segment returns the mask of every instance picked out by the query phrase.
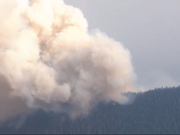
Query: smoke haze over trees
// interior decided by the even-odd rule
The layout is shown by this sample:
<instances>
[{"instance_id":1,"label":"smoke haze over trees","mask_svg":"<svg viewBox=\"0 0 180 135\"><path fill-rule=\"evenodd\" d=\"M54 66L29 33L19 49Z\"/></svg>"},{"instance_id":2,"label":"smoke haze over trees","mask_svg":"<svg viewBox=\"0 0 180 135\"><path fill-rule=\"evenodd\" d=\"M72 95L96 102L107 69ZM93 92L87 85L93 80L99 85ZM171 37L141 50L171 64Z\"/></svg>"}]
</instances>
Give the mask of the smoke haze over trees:
<instances>
[{"instance_id":1,"label":"smoke haze over trees","mask_svg":"<svg viewBox=\"0 0 180 135\"><path fill-rule=\"evenodd\" d=\"M27 117L23 122L21 117L19 121L16 119L12 120L3 124L0 129L0 133L54 133L73 134L71 133L80 134L100 134L111 133L118 134L123 133L132 134L136 133L162 134L180 134L180 87L174 87L170 88L160 88L140 93L126 93L125 96L130 96L135 98L133 102L129 104L125 105L121 105L111 102L107 104L101 103L97 107L93 109L92 113L87 116L83 116L73 120L65 114L48 113L41 110L32 115ZM23 124L18 127L14 125L18 124Z\"/></svg>"}]
</instances>

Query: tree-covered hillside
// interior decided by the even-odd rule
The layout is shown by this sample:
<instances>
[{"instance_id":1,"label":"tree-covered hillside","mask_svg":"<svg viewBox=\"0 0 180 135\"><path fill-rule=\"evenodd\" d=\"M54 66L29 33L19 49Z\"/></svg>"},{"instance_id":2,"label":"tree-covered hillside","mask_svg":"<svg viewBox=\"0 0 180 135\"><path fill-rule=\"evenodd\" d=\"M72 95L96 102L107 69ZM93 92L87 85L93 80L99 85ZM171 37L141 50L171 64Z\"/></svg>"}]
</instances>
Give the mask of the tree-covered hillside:
<instances>
[{"instance_id":1,"label":"tree-covered hillside","mask_svg":"<svg viewBox=\"0 0 180 135\"><path fill-rule=\"evenodd\" d=\"M141 93L125 93L129 96L136 97L132 103L125 105L120 105L112 102L107 104L100 104L94 109L90 115L73 120L69 118L66 114L60 114L48 113L40 111L28 117L23 121L23 119L18 121L16 120L12 120L2 124L0 128L0 133L44 133L73 134L102 134L109 133L118 134L122 133L125 134L140 133L147 134L145 133L154 134L161 134L165 133L170 134L174 133L180 134L180 87L175 87L171 88L161 88ZM17 126L18 123L20 125L22 126ZM23 122L23 124L21 124L21 121Z\"/></svg>"}]
</instances>

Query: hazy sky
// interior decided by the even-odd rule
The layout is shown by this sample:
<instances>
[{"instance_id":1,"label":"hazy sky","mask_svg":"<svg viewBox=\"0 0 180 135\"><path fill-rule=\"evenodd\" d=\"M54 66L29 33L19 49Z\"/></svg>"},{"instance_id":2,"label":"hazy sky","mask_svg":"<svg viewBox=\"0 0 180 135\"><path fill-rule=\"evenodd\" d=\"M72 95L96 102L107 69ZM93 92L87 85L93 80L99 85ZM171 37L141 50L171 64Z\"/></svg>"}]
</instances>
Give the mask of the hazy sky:
<instances>
[{"instance_id":1,"label":"hazy sky","mask_svg":"<svg viewBox=\"0 0 180 135\"><path fill-rule=\"evenodd\" d=\"M122 43L130 50L132 57L132 62L137 76L137 80L136 84L138 88L142 87L146 90L150 88L166 86L175 86L180 85L180 64L179 60L180 48L180 37L179 39L180 31L180 0L65 0L65 3L72 5L81 9L85 17L88 21L90 31L96 28L105 33L109 36Z\"/></svg>"}]
</instances>

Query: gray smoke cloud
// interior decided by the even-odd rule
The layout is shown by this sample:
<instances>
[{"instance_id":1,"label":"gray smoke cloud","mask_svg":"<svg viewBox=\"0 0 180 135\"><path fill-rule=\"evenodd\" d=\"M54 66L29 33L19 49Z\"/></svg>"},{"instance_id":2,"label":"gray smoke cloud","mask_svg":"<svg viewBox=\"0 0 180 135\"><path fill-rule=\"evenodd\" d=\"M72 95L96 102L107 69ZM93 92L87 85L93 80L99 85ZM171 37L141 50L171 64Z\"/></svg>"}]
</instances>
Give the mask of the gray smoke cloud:
<instances>
[{"instance_id":1,"label":"gray smoke cloud","mask_svg":"<svg viewBox=\"0 0 180 135\"><path fill-rule=\"evenodd\" d=\"M114 101L121 104L126 103L128 99L123 94L124 92L133 91L135 90L133 86L135 76L131 62L130 52L120 43L115 41L104 34L98 31L91 34L88 31L88 24L81 11L74 7L67 5L61 0L32 0L29 5L27 0L0 0L0 64L0 108L4 111L0 111L0 121L4 120L22 113L30 113L37 109L43 109L47 111L62 112L67 112L73 117L77 116L80 114L87 114L93 106L100 102Z\"/></svg>"}]
</instances>

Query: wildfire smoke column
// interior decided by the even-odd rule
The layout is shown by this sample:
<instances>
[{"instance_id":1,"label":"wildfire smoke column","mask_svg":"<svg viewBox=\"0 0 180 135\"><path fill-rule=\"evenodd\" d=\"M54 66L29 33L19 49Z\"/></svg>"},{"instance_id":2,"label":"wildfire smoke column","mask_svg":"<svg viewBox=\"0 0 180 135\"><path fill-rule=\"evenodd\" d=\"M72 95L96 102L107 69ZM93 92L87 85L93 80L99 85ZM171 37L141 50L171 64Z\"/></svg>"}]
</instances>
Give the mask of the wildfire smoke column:
<instances>
[{"instance_id":1,"label":"wildfire smoke column","mask_svg":"<svg viewBox=\"0 0 180 135\"><path fill-rule=\"evenodd\" d=\"M7 105L4 109L4 113L0 113L0 121L22 113L27 113L37 109L41 108L47 111L63 112L67 112L73 117L77 116L80 114L85 114L89 112L91 108L99 102L106 101L114 101L122 104L129 100L121 94L125 92L134 91L133 85L135 78L135 76L131 62L130 52L121 44L108 37L104 34L98 31L93 34L89 34L87 22L80 10L74 7L67 5L61 0L32 0L30 4L27 6L28 1L23 2L20 0L15 1L11 0L11 5L9 9L3 8L0 13L0 22L1 20L0 29L0 95L4 95L0 102L0 108ZM7 6L7 0L0 0L0 7ZM13 105L17 111L14 113L10 112Z\"/></svg>"}]
</instances>

